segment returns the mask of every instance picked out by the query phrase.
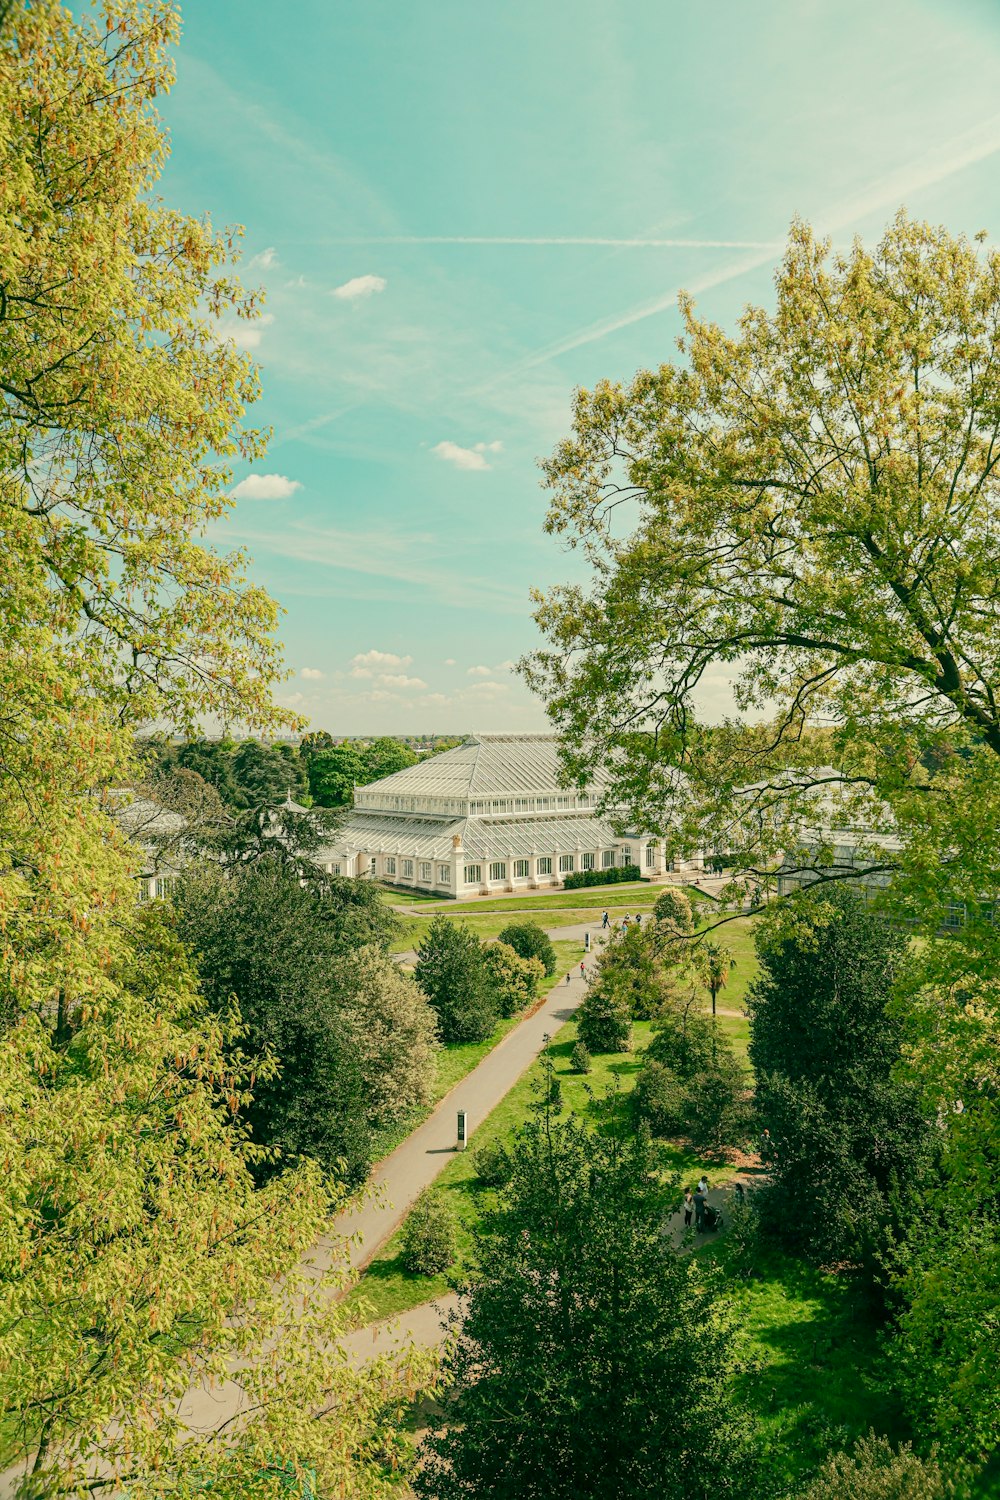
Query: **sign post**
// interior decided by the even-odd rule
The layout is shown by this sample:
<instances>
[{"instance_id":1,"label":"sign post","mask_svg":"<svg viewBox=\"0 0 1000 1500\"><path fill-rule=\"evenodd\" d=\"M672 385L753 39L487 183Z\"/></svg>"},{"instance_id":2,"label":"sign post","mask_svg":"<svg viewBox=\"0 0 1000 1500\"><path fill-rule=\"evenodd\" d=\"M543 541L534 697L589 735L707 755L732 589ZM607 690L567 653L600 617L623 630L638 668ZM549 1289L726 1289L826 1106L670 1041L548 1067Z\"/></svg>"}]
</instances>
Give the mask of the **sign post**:
<instances>
[{"instance_id":1,"label":"sign post","mask_svg":"<svg viewBox=\"0 0 1000 1500\"><path fill-rule=\"evenodd\" d=\"M466 1110L460 1109L457 1114L457 1150L465 1150L467 1146L468 1136L468 1116Z\"/></svg>"},{"instance_id":2,"label":"sign post","mask_svg":"<svg viewBox=\"0 0 1000 1500\"><path fill-rule=\"evenodd\" d=\"M585 952L589 953L591 950L591 934L589 928L585 933Z\"/></svg>"}]
</instances>

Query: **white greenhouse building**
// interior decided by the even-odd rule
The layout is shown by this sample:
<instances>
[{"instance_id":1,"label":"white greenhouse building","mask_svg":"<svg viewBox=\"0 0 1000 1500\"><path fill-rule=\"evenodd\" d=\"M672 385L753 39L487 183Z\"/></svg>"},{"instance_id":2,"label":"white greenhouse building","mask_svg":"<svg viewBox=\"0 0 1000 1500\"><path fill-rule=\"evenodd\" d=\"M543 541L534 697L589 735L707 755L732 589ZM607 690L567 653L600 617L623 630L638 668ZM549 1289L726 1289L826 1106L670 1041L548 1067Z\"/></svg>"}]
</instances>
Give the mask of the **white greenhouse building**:
<instances>
[{"instance_id":1,"label":"white greenhouse building","mask_svg":"<svg viewBox=\"0 0 1000 1500\"><path fill-rule=\"evenodd\" d=\"M311 856L330 874L373 878L391 884L466 899L504 892L559 887L570 873L635 864L646 878L665 880L693 877L702 872L702 859L667 866L662 836L619 832L597 811L602 799L599 783L586 791L568 791L558 784L556 737L547 733L474 734L463 744L356 790L354 805L330 844Z\"/></svg>"}]
</instances>

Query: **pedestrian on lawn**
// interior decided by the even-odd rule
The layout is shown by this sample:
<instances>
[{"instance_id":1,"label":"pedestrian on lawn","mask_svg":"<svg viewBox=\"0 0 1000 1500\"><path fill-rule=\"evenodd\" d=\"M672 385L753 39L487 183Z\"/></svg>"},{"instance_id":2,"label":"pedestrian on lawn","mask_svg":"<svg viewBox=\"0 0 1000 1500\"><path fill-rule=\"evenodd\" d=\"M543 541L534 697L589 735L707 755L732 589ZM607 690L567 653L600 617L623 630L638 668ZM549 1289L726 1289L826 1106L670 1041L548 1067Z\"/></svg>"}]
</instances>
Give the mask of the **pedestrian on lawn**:
<instances>
[{"instance_id":1,"label":"pedestrian on lawn","mask_svg":"<svg viewBox=\"0 0 1000 1500\"><path fill-rule=\"evenodd\" d=\"M737 1202L741 1207L745 1205L746 1196L745 1189L743 1182L737 1179L734 1185L734 1190Z\"/></svg>"},{"instance_id":2,"label":"pedestrian on lawn","mask_svg":"<svg viewBox=\"0 0 1000 1500\"><path fill-rule=\"evenodd\" d=\"M762 1163L767 1164L771 1162L774 1158L774 1148L769 1129L765 1128L762 1132L760 1139L760 1156Z\"/></svg>"},{"instance_id":3,"label":"pedestrian on lawn","mask_svg":"<svg viewBox=\"0 0 1000 1500\"><path fill-rule=\"evenodd\" d=\"M701 1192L707 1195L709 1186L707 1180L707 1178L703 1173L697 1185L697 1191Z\"/></svg>"},{"instance_id":4,"label":"pedestrian on lawn","mask_svg":"<svg viewBox=\"0 0 1000 1500\"><path fill-rule=\"evenodd\" d=\"M691 1227L694 1208L694 1198L690 1188L685 1189L683 1204L684 1218L684 1226L686 1230Z\"/></svg>"}]
</instances>

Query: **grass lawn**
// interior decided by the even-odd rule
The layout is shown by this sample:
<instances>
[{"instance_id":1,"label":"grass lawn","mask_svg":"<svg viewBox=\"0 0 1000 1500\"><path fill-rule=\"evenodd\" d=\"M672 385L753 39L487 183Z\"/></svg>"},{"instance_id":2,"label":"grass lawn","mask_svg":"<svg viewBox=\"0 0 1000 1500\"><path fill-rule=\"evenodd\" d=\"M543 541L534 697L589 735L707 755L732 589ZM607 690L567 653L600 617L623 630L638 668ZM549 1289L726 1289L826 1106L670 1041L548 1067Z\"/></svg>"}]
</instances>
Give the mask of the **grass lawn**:
<instances>
[{"instance_id":1,"label":"grass lawn","mask_svg":"<svg viewBox=\"0 0 1000 1500\"><path fill-rule=\"evenodd\" d=\"M474 1172L475 1149L494 1140L509 1140L528 1113L534 1094L534 1085L541 1075L540 1063L535 1063L483 1123L475 1121L469 1151L455 1154L435 1184L453 1206L459 1221L458 1258L452 1272L434 1276L413 1276L404 1269L401 1258L402 1230L393 1235L369 1266L347 1304L355 1311L365 1304L364 1315L368 1322L390 1317L446 1293L472 1251L472 1231L484 1209L493 1202L494 1192L481 1186ZM651 1023L635 1024L635 1048L632 1053L595 1056L591 1073L582 1077L571 1070L570 1057L577 1033L576 1023L570 1020L557 1033L550 1050L561 1085L565 1109L595 1119L599 1128L608 1122L610 1110L627 1108L626 1100L635 1083L642 1062L638 1052L649 1039ZM712 1180L724 1180L728 1171L715 1163L706 1163L691 1153L672 1152L673 1163L686 1182L705 1170ZM617 1086L621 1093L604 1098L612 1084Z\"/></svg>"},{"instance_id":2,"label":"grass lawn","mask_svg":"<svg viewBox=\"0 0 1000 1500\"><path fill-rule=\"evenodd\" d=\"M899 1405L877 1382L880 1366L879 1329L853 1278L816 1271L772 1246L755 1254L753 1280L734 1279L732 1296L747 1334L750 1368L739 1383L764 1439L774 1491L798 1493L798 1486L832 1447L845 1447L872 1428L896 1442L910 1438ZM705 1249L725 1268L733 1257L734 1247L725 1237Z\"/></svg>"},{"instance_id":3,"label":"grass lawn","mask_svg":"<svg viewBox=\"0 0 1000 1500\"><path fill-rule=\"evenodd\" d=\"M513 913L481 913L452 907L442 913L448 920L463 923L473 930L482 942L495 939L506 926L517 921L535 921L534 917L519 917ZM391 951L398 953L417 948L434 918L422 913L418 915L399 917L400 929L391 946ZM587 914L566 913L565 919L561 914L554 920L539 922L546 930L581 924ZM600 924L600 912L590 913L593 925Z\"/></svg>"},{"instance_id":4,"label":"grass lawn","mask_svg":"<svg viewBox=\"0 0 1000 1500\"><path fill-rule=\"evenodd\" d=\"M479 911L502 911L506 909L553 909L570 908L589 909L596 906L599 912L606 907L616 906L633 907L653 904L663 887L646 882L627 882L621 884L547 893L518 895L504 898L491 898L461 903L463 909Z\"/></svg>"},{"instance_id":5,"label":"grass lawn","mask_svg":"<svg viewBox=\"0 0 1000 1500\"><path fill-rule=\"evenodd\" d=\"M435 895L401 888L401 889L378 884L378 889L383 900L390 906L407 905L435 905L439 903L441 898Z\"/></svg>"}]
</instances>

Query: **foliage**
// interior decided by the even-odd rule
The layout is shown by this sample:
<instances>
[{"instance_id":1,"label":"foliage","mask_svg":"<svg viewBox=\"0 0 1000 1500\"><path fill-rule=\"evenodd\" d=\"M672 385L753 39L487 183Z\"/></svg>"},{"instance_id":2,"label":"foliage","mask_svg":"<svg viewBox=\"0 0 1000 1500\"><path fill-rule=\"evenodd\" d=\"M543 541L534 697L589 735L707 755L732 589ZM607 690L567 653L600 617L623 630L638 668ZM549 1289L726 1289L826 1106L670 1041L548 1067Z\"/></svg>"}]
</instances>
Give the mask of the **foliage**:
<instances>
[{"instance_id":1,"label":"foliage","mask_svg":"<svg viewBox=\"0 0 1000 1500\"><path fill-rule=\"evenodd\" d=\"M169 87L176 16L167 5L111 0L75 14L53 4L19 5L0 57L0 504L0 626L0 1099L0 1155L6 1183L0 1207L0 1390L5 1440L25 1494L50 1498L91 1488L96 1469L137 1500L211 1485L219 1495L245 1494L264 1465L294 1454L327 1492L386 1495L400 1408L412 1389L413 1358L353 1371L339 1357L344 1244L331 1240L332 1284L301 1313L306 1283L295 1268L336 1212L341 1197L308 1162L254 1185L261 1157L238 1123L252 1084L240 1055L239 1017L210 1015L161 904L143 910L134 899L135 855L109 814L141 773L131 756L133 728L150 720L187 729L206 716L266 734L294 723L269 697L280 664L273 603L242 579L242 559L217 555L201 539L230 502L230 459L258 457L262 444L239 424L257 383L250 359L219 333L219 320L256 309L230 273L231 240L152 197L167 148L152 102ZM193 1433L181 1415L189 1389L237 1378L246 1420Z\"/></svg>"},{"instance_id":2,"label":"foliage","mask_svg":"<svg viewBox=\"0 0 1000 1500\"><path fill-rule=\"evenodd\" d=\"M683 1130L687 1092L685 1083L672 1069L649 1057L640 1071L633 1093L634 1106L639 1119L645 1122L653 1135L659 1137L677 1136Z\"/></svg>"},{"instance_id":3,"label":"foliage","mask_svg":"<svg viewBox=\"0 0 1000 1500\"><path fill-rule=\"evenodd\" d=\"M585 1500L612 1495L671 1497L746 1494L750 1467L731 1388L733 1333L711 1268L675 1251L659 1229L671 1192L660 1185L657 1161L647 1142L634 1137L590 1134L574 1116L561 1123L544 1104L516 1136L512 1178L476 1238L477 1263L467 1287L468 1309L445 1356L443 1409L437 1431L425 1442L416 1493L439 1500L462 1496Z\"/></svg>"},{"instance_id":4,"label":"foliage","mask_svg":"<svg viewBox=\"0 0 1000 1500\"><path fill-rule=\"evenodd\" d=\"M632 1020L629 1008L599 985L591 985L578 1011L578 1030L580 1039L591 1053L618 1052L630 1051L632 1044Z\"/></svg>"},{"instance_id":5,"label":"foliage","mask_svg":"<svg viewBox=\"0 0 1000 1500\"><path fill-rule=\"evenodd\" d=\"M586 1074L590 1072L592 1064L590 1052L584 1042L578 1039L574 1044L571 1056L571 1064L574 1071L580 1074Z\"/></svg>"},{"instance_id":6,"label":"foliage","mask_svg":"<svg viewBox=\"0 0 1000 1500\"><path fill-rule=\"evenodd\" d=\"M647 1057L669 1068L684 1080L710 1068L720 1039L710 1017L699 1011L684 1008L664 1011L654 1023L653 1035L646 1050Z\"/></svg>"},{"instance_id":7,"label":"foliage","mask_svg":"<svg viewBox=\"0 0 1000 1500\"><path fill-rule=\"evenodd\" d=\"M409 1213L403 1231L403 1259L407 1270L414 1275L432 1275L442 1272L453 1262L455 1255L457 1226L454 1213L440 1193L425 1189L416 1200Z\"/></svg>"},{"instance_id":8,"label":"foliage","mask_svg":"<svg viewBox=\"0 0 1000 1500\"><path fill-rule=\"evenodd\" d=\"M436 1073L436 1057L439 1049L437 1017L413 977L401 972L396 961L371 945L345 951L332 965L327 980L350 1030L364 1085L363 1114L374 1129L383 1129L431 1103Z\"/></svg>"},{"instance_id":9,"label":"foliage","mask_svg":"<svg viewBox=\"0 0 1000 1500\"><path fill-rule=\"evenodd\" d=\"M521 1011L535 998L538 982L545 977L544 965L539 957L522 958L507 942L500 940L484 946L483 959L496 992L498 1013L507 1019Z\"/></svg>"},{"instance_id":10,"label":"foliage","mask_svg":"<svg viewBox=\"0 0 1000 1500\"><path fill-rule=\"evenodd\" d=\"M729 1048L721 1044L721 1037L717 1056L711 1067L694 1075L687 1081L683 1111L683 1130L696 1151L716 1157L724 1157L730 1149L745 1147L752 1133L752 1114L747 1078L742 1067Z\"/></svg>"},{"instance_id":11,"label":"foliage","mask_svg":"<svg viewBox=\"0 0 1000 1500\"><path fill-rule=\"evenodd\" d=\"M380 737L369 744L363 752L364 782L374 781L416 764L419 758L411 749L400 741L389 737Z\"/></svg>"},{"instance_id":12,"label":"foliage","mask_svg":"<svg viewBox=\"0 0 1000 1500\"><path fill-rule=\"evenodd\" d=\"M485 1187L498 1187L505 1184L509 1179L513 1170L513 1165L509 1154L501 1142L490 1141L476 1150L473 1154L476 1175Z\"/></svg>"},{"instance_id":13,"label":"foliage","mask_svg":"<svg viewBox=\"0 0 1000 1500\"><path fill-rule=\"evenodd\" d=\"M556 961L555 950L547 933L536 921L510 923L502 929L499 935L499 941L511 947L523 959L535 958L541 961L546 976L553 977L556 971Z\"/></svg>"},{"instance_id":14,"label":"foliage","mask_svg":"<svg viewBox=\"0 0 1000 1500\"><path fill-rule=\"evenodd\" d=\"M725 945L713 939L705 939L698 947L694 956L694 964L696 971L709 992L711 997L713 1015L715 1014L718 993L727 985L730 972L736 961L732 951Z\"/></svg>"},{"instance_id":15,"label":"foliage","mask_svg":"<svg viewBox=\"0 0 1000 1500\"><path fill-rule=\"evenodd\" d=\"M872 1434L858 1441L851 1454L839 1453L831 1455L805 1493L803 1500L956 1500L967 1491L944 1471L936 1458L922 1459L906 1443L897 1451L885 1439Z\"/></svg>"},{"instance_id":16,"label":"foliage","mask_svg":"<svg viewBox=\"0 0 1000 1500\"><path fill-rule=\"evenodd\" d=\"M365 1106L365 1081L354 1033L326 976L341 948L336 926L328 919L318 894L300 885L293 872L273 861L225 873L214 869L187 875L177 893L178 931L196 958L204 994L217 1014L226 1015L236 997L246 1030L245 1043L253 1055L273 1055L279 1071L259 1083L246 1114L255 1139L279 1153L270 1166L303 1155L314 1157L326 1170L344 1172L351 1183L363 1180L370 1164L370 1131Z\"/></svg>"},{"instance_id":17,"label":"foliage","mask_svg":"<svg viewBox=\"0 0 1000 1500\"><path fill-rule=\"evenodd\" d=\"M418 950L414 976L438 1016L441 1039L446 1043L482 1041L492 1033L498 1019L496 990L485 960L484 949L475 933L464 924L451 921L443 914L433 919Z\"/></svg>"},{"instance_id":18,"label":"foliage","mask_svg":"<svg viewBox=\"0 0 1000 1500\"><path fill-rule=\"evenodd\" d=\"M761 973L746 995L751 1025L750 1058L756 1072L759 1119L770 1131L776 1157L774 1165L776 1228L813 1258L859 1260L867 1264L898 1233L908 1211L905 1206L925 1171L930 1142L913 1087L894 1080L893 1069L901 1057L902 1027L886 1007L905 947L902 937L856 895L840 887L816 888L777 908L760 923L757 939Z\"/></svg>"},{"instance_id":19,"label":"foliage","mask_svg":"<svg viewBox=\"0 0 1000 1500\"><path fill-rule=\"evenodd\" d=\"M694 930L693 916L690 899L684 891L676 887L667 886L660 894L655 902L653 914L657 922L661 924L669 934L681 937L690 937Z\"/></svg>"},{"instance_id":20,"label":"foliage","mask_svg":"<svg viewBox=\"0 0 1000 1500\"><path fill-rule=\"evenodd\" d=\"M636 882L643 879L640 868L632 863L624 866L614 866L598 870L583 870L566 874L563 879L564 890L569 890L627 882Z\"/></svg>"},{"instance_id":21,"label":"foliage","mask_svg":"<svg viewBox=\"0 0 1000 1500\"><path fill-rule=\"evenodd\" d=\"M363 784L366 779L363 759L358 747L349 741L338 745L332 745L309 756L307 772L310 791L317 805L330 808L350 806L353 800L354 786Z\"/></svg>"}]
</instances>

